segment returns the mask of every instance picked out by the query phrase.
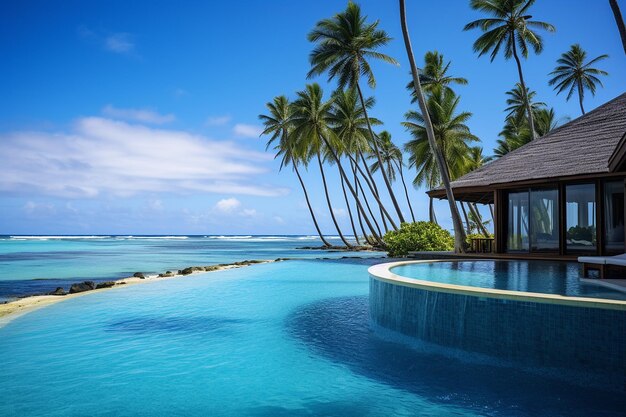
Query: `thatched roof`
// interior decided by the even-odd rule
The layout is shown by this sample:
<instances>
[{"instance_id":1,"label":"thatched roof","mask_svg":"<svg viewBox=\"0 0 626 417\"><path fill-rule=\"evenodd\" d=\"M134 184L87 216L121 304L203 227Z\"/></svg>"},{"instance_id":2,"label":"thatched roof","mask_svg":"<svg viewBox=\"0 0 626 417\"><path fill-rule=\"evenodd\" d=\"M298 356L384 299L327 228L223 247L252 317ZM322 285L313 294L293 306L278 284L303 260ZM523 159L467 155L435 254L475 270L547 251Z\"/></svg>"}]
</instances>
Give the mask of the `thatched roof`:
<instances>
[{"instance_id":1,"label":"thatched roof","mask_svg":"<svg viewBox=\"0 0 626 417\"><path fill-rule=\"evenodd\" d=\"M547 134L452 182L452 188L488 187L493 185L533 180L557 178L591 174L609 173L609 160L626 132L626 92L616 98L586 114L559 127ZM432 194L441 194L440 190L432 190Z\"/></svg>"}]
</instances>

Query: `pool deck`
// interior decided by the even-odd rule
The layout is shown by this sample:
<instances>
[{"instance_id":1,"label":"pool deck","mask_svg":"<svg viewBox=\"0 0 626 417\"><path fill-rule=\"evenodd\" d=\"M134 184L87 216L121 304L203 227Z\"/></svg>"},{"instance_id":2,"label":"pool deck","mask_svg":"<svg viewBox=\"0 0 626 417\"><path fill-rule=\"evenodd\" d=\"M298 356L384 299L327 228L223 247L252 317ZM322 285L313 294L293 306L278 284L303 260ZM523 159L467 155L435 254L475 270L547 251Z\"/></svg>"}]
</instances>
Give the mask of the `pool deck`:
<instances>
[{"instance_id":1,"label":"pool deck","mask_svg":"<svg viewBox=\"0 0 626 417\"><path fill-rule=\"evenodd\" d=\"M431 252L426 251L422 252L409 252L408 258L419 260L430 260L453 259L485 259L508 260L537 260L556 261L577 262L577 256L574 255L566 256L543 254L525 254L481 253L471 253L459 254L449 251L433 251Z\"/></svg>"}]
</instances>

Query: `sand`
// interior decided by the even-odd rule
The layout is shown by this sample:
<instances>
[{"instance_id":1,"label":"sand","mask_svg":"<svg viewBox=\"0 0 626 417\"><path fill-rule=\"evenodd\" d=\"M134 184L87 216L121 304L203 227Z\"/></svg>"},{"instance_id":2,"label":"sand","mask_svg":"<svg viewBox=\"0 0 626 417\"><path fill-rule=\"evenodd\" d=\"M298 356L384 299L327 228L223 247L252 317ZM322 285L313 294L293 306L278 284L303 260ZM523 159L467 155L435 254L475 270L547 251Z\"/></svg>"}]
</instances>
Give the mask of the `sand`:
<instances>
[{"instance_id":1,"label":"sand","mask_svg":"<svg viewBox=\"0 0 626 417\"><path fill-rule=\"evenodd\" d=\"M4 304L0 304L0 327L2 327L18 317L41 308L77 297L93 294L126 287L130 285L146 284L168 280L185 278L193 275L204 274L229 269L239 268L256 264L276 262L281 260L264 260L262 261L246 261L229 264L224 264L213 267L208 271L194 271L190 274L185 275L179 274L169 277L148 276L144 279L132 277L124 278L115 281L116 284L112 287L99 289L61 296L51 295L36 295L18 299Z\"/></svg>"}]
</instances>

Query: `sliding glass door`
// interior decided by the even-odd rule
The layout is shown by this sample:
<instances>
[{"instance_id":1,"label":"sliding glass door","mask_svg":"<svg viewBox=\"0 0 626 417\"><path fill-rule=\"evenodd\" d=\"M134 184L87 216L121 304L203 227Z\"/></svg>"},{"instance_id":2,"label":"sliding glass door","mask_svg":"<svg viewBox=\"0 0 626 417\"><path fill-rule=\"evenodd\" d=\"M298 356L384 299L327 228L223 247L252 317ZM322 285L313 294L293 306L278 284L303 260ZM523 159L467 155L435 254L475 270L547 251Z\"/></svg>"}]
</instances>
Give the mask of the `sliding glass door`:
<instances>
[{"instance_id":1,"label":"sliding glass door","mask_svg":"<svg viewBox=\"0 0 626 417\"><path fill-rule=\"evenodd\" d=\"M528 191L522 192L512 192L508 194L508 212L507 243L507 252L529 251L529 204Z\"/></svg>"},{"instance_id":2,"label":"sliding glass door","mask_svg":"<svg viewBox=\"0 0 626 417\"><path fill-rule=\"evenodd\" d=\"M624 253L624 209L624 180L604 182L603 202L604 206L604 245L606 253L611 254Z\"/></svg>"},{"instance_id":3,"label":"sliding glass door","mask_svg":"<svg viewBox=\"0 0 626 417\"><path fill-rule=\"evenodd\" d=\"M531 222L530 235L530 239L531 251L536 252L544 251L551 252L557 252L559 249L559 218L558 189L530 190L530 218Z\"/></svg>"},{"instance_id":4,"label":"sliding glass door","mask_svg":"<svg viewBox=\"0 0 626 417\"><path fill-rule=\"evenodd\" d=\"M566 185L565 189L566 207L566 249L568 253L585 252L595 252L597 248L596 235L596 186L592 183L587 184L576 184Z\"/></svg>"}]
</instances>

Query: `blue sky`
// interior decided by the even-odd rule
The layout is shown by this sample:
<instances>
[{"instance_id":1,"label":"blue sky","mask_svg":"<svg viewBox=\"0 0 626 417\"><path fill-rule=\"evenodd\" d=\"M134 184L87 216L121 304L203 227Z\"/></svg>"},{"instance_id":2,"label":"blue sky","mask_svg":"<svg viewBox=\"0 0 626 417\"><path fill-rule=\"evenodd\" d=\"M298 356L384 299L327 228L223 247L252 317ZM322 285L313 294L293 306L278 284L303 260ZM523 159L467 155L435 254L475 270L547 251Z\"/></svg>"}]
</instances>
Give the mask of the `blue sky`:
<instances>
[{"instance_id":1,"label":"blue sky","mask_svg":"<svg viewBox=\"0 0 626 417\"><path fill-rule=\"evenodd\" d=\"M291 95L305 86L310 46L305 37L315 22L345 8L345 1L190 2L154 1L19 1L0 4L0 54L4 67L0 85L0 234L309 234L314 232L299 185L290 171L281 172L259 136L258 114L264 112L264 104L277 94ZM450 73L469 79L469 85L457 89L462 98L460 108L474 113L468 125L482 140L486 153L491 153L503 122L505 93L518 79L513 61L478 59L471 46L478 33L461 31L465 23L479 17L466 0L443 2L407 2L412 42L419 62L426 51L437 49L453 62ZM532 55L523 64L528 86L538 92L538 99L552 106L560 117L578 117L578 102L555 95L546 82L557 57L578 41L592 57L606 53L611 56L599 66L610 73L595 97L586 97L586 108L591 109L626 91L626 63L608 1L538 0L532 11L534 18L555 24L557 32L544 35L545 51L539 56ZM404 87L408 80L408 66L401 37L396 1L360 1L364 13L380 20L382 26L395 40L383 51L399 59L401 65L374 64L378 85L373 93L378 101L372 114L383 121L399 146L409 139L400 124L406 111L412 108ZM304 177L324 231L334 235L317 172L313 166ZM346 231L348 226L335 173L329 173L337 214ZM426 219L428 201L422 189L410 189L417 218ZM444 226L450 227L446 203L437 203L438 216ZM334 87L322 77L318 80L329 94Z\"/></svg>"}]
</instances>

